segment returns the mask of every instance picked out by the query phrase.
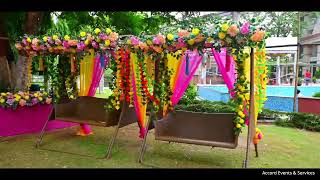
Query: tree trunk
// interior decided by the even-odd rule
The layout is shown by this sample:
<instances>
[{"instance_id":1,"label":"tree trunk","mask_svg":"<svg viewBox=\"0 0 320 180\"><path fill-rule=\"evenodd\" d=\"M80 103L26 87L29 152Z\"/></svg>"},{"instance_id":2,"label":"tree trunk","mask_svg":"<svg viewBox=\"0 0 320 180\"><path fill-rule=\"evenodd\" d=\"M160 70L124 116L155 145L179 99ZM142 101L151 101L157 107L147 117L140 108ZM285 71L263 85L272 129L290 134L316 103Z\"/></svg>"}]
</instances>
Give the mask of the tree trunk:
<instances>
[{"instance_id":1,"label":"tree trunk","mask_svg":"<svg viewBox=\"0 0 320 180\"><path fill-rule=\"evenodd\" d=\"M23 56L19 56L18 60L17 61L10 64L13 87L15 89L16 89L24 91L28 90L28 75L27 66L28 68L27 58ZM28 34L32 35L37 34L40 25L43 18L44 12L28 12L24 28L25 33Z\"/></svg>"}]
</instances>

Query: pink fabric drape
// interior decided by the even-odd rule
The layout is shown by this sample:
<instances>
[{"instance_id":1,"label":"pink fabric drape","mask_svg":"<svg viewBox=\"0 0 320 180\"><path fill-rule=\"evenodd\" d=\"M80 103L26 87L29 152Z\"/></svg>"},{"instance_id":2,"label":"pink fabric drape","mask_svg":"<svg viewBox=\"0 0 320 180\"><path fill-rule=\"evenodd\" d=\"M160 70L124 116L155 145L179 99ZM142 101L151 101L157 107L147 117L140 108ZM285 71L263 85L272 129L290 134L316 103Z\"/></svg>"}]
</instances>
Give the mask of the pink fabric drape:
<instances>
[{"instance_id":1,"label":"pink fabric drape","mask_svg":"<svg viewBox=\"0 0 320 180\"><path fill-rule=\"evenodd\" d=\"M109 60L109 58L104 55L103 56L99 55L94 59L94 67L92 80L90 88L88 94L88 96L94 96L96 92L97 88L99 85L101 79L104 73L105 68L108 64Z\"/></svg>"},{"instance_id":2,"label":"pink fabric drape","mask_svg":"<svg viewBox=\"0 0 320 180\"><path fill-rule=\"evenodd\" d=\"M222 77L231 95L233 98L235 95L235 94L232 90L234 89L234 85L236 78L235 67L235 63L231 55L226 55L226 50L225 48L221 49L221 52L219 53L214 49L212 47L212 52L215 59L220 72L221 72Z\"/></svg>"},{"instance_id":3,"label":"pink fabric drape","mask_svg":"<svg viewBox=\"0 0 320 180\"><path fill-rule=\"evenodd\" d=\"M94 96L96 92L97 88L99 85L100 81L103 76L105 68L108 65L109 59L107 56L103 55L99 55L95 57L94 62L93 76L92 79L88 94L88 96ZM80 124L80 125L83 130L85 134L89 134L91 131L91 129L89 125L85 124Z\"/></svg>"},{"instance_id":4,"label":"pink fabric drape","mask_svg":"<svg viewBox=\"0 0 320 180\"><path fill-rule=\"evenodd\" d=\"M18 107L16 110L0 108L0 136L6 137L7 136L13 136L22 134L33 133L37 133L41 131L44 125L48 118L53 107L52 105L38 105L31 107ZM65 128L77 125L76 123L65 122L57 120L52 120L54 121L49 121L47 126L46 131L52 131L50 130Z\"/></svg>"},{"instance_id":5,"label":"pink fabric drape","mask_svg":"<svg viewBox=\"0 0 320 180\"><path fill-rule=\"evenodd\" d=\"M195 73L202 61L202 59L203 57L199 55L200 54L196 51L190 52L192 51L187 51L185 56L182 58L182 62L177 73L178 77L175 83L175 84L172 97L171 96L171 101L173 106L177 104L182 97ZM186 60L186 56L188 53L189 61L187 64ZM189 65L188 66L188 67L185 66ZM188 72L185 71L187 70Z\"/></svg>"}]
</instances>

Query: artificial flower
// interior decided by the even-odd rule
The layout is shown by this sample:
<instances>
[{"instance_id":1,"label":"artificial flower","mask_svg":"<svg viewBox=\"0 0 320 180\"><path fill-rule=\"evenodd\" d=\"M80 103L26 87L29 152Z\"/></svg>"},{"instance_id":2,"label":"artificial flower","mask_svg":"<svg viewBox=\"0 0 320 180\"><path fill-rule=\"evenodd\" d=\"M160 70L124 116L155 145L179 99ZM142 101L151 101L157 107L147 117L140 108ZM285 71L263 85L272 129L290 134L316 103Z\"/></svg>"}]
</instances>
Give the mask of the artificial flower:
<instances>
[{"instance_id":1,"label":"artificial flower","mask_svg":"<svg viewBox=\"0 0 320 180\"><path fill-rule=\"evenodd\" d=\"M167 39L170 40L170 41L174 39L174 35L170 33L167 35Z\"/></svg>"},{"instance_id":2,"label":"artificial flower","mask_svg":"<svg viewBox=\"0 0 320 180\"><path fill-rule=\"evenodd\" d=\"M193 39L191 39L187 41L189 45L193 45L195 42L195 40Z\"/></svg>"},{"instance_id":3,"label":"artificial flower","mask_svg":"<svg viewBox=\"0 0 320 180\"><path fill-rule=\"evenodd\" d=\"M26 41L30 43L31 43L31 38L29 36Z\"/></svg>"},{"instance_id":4,"label":"artificial flower","mask_svg":"<svg viewBox=\"0 0 320 180\"><path fill-rule=\"evenodd\" d=\"M46 100L46 104L51 104L52 100L51 98L47 98Z\"/></svg>"},{"instance_id":5,"label":"artificial flower","mask_svg":"<svg viewBox=\"0 0 320 180\"><path fill-rule=\"evenodd\" d=\"M82 31L81 33L80 31L80 36L83 37L87 36L86 35L86 32Z\"/></svg>"},{"instance_id":6,"label":"artificial flower","mask_svg":"<svg viewBox=\"0 0 320 180\"><path fill-rule=\"evenodd\" d=\"M178 32L178 36L181 37L186 37L190 35L190 34L191 33L186 30L181 30Z\"/></svg>"},{"instance_id":7,"label":"artificial flower","mask_svg":"<svg viewBox=\"0 0 320 180\"><path fill-rule=\"evenodd\" d=\"M15 46L18 50L21 50L23 48L21 44L20 43L16 43Z\"/></svg>"},{"instance_id":8,"label":"artificial flower","mask_svg":"<svg viewBox=\"0 0 320 180\"><path fill-rule=\"evenodd\" d=\"M239 124L236 125L237 128L241 128L241 125Z\"/></svg>"},{"instance_id":9,"label":"artificial flower","mask_svg":"<svg viewBox=\"0 0 320 180\"><path fill-rule=\"evenodd\" d=\"M105 43L106 46L109 46L111 42L109 41L111 40L106 40Z\"/></svg>"},{"instance_id":10,"label":"artificial flower","mask_svg":"<svg viewBox=\"0 0 320 180\"><path fill-rule=\"evenodd\" d=\"M239 121L240 124L243 124L244 122L243 118L242 120L241 118Z\"/></svg>"},{"instance_id":11,"label":"artificial flower","mask_svg":"<svg viewBox=\"0 0 320 180\"><path fill-rule=\"evenodd\" d=\"M58 38L58 36L57 35L53 35L52 38L55 42Z\"/></svg>"},{"instance_id":12,"label":"artificial flower","mask_svg":"<svg viewBox=\"0 0 320 180\"><path fill-rule=\"evenodd\" d=\"M68 43L70 46L77 46L78 42L78 40L69 40Z\"/></svg>"},{"instance_id":13,"label":"artificial flower","mask_svg":"<svg viewBox=\"0 0 320 180\"><path fill-rule=\"evenodd\" d=\"M133 45L138 45L139 43L139 39L136 37L134 36L130 38L132 46Z\"/></svg>"},{"instance_id":14,"label":"artificial flower","mask_svg":"<svg viewBox=\"0 0 320 180\"><path fill-rule=\"evenodd\" d=\"M98 34L102 31L98 28L97 28L94 30L95 34Z\"/></svg>"},{"instance_id":15,"label":"artificial flower","mask_svg":"<svg viewBox=\"0 0 320 180\"><path fill-rule=\"evenodd\" d=\"M226 35L224 32L219 32L218 35L219 39L224 39Z\"/></svg>"},{"instance_id":16,"label":"artificial flower","mask_svg":"<svg viewBox=\"0 0 320 180\"><path fill-rule=\"evenodd\" d=\"M149 46L152 45L152 41L148 39L146 42L148 46L149 44Z\"/></svg>"},{"instance_id":17,"label":"artificial flower","mask_svg":"<svg viewBox=\"0 0 320 180\"><path fill-rule=\"evenodd\" d=\"M70 36L69 35L65 35L64 38L64 40L68 41L69 39L70 41Z\"/></svg>"},{"instance_id":18,"label":"artificial flower","mask_svg":"<svg viewBox=\"0 0 320 180\"><path fill-rule=\"evenodd\" d=\"M196 36L200 33L200 30L198 28L194 28L192 31L192 34Z\"/></svg>"},{"instance_id":19,"label":"artificial flower","mask_svg":"<svg viewBox=\"0 0 320 180\"><path fill-rule=\"evenodd\" d=\"M241 34L245 35L249 33L250 31L250 24L251 23L247 22L243 24L240 30Z\"/></svg>"},{"instance_id":20,"label":"artificial flower","mask_svg":"<svg viewBox=\"0 0 320 180\"><path fill-rule=\"evenodd\" d=\"M44 42L47 42L48 41L48 37L46 36L44 36L43 39Z\"/></svg>"},{"instance_id":21,"label":"artificial flower","mask_svg":"<svg viewBox=\"0 0 320 180\"><path fill-rule=\"evenodd\" d=\"M4 103L5 101L6 100L1 98L0 101L0 103Z\"/></svg>"},{"instance_id":22,"label":"artificial flower","mask_svg":"<svg viewBox=\"0 0 320 180\"><path fill-rule=\"evenodd\" d=\"M160 40L156 37L154 37L153 42L153 44L158 45L160 44Z\"/></svg>"},{"instance_id":23,"label":"artificial flower","mask_svg":"<svg viewBox=\"0 0 320 180\"><path fill-rule=\"evenodd\" d=\"M84 43L85 45L89 45L90 42L87 38Z\"/></svg>"},{"instance_id":24,"label":"artificial flower","mask_svg":"<svg viewBox=\"0 0 320 180\"><path fill-rule=\"evenodd\" d=\"M229 27L230 26L226 23L225 23L221 25L221 30L225 32L227 32L227 31Z\"/></svg>"},{"instance_id":25,"label":"artificial flower","mask_svg":"<svg viewBox=\"0 0 320 180\"><path fill-rule=\"evenodd\" d=\"M7 96L7 94L5 93L1 93L1 96Z\"/></svg>"},{"instance_id":26,"label":"artificial flower","mask_svg":"<svg viewBox=\"0 0 320 180\"><path fill-rule=\"evenodd\" d=\"M109 34L113 31L109 28L107 28L106 31L107 34Z\"/></svg>"},{"instance_id":27,"label":"artificial flower","mask_svg":"<svg viewBox=\"0 0 320 180\"><path fill-rule=\"evenodd\" d=\"M116 41L118 38L118 33L114 32L111 32L109 36L109 39L112 41Z\"/></svg>"},{"instance_id":28,"label":"artificial flower","mask_svg":"<svg viewBox=\"0 0 320 180\"><path fill-rule=\"evenodd\" d=\"M228 30L228 34L232 37L234 37L238 34L239 30L237 26L237 25L234 24L230 26Z\"/></svg>"},{"instance_id":29,"label":"artificial flower","mask_svg":"<svg viewBox=\"0 0 320 180\"><path fill-rule=\"evenodd\" d=\"M26 105L26 101L24 99L20 99L19 104L21 107L25 106Z\"/></svg>"},{"instance_id":30,"label":"artificial flower","mask_svg":"<svg viewBox=\"0 0 320 180\"><path fill-rule=\"evenodd\" d=\"M157 36L158 41L159 39L160 44L164 44L165 42L165 37L163 35L159 34Z\"/></svg>"},{"instance_id":31,"label":"artificial flower","mask_svg":"<svg viewBox=\"0 0 320 180\"><path fill-rule=\"evenodd\" d=\"M43 99L41 96L37 98L39 99L38 100L41 102Z\"/></svg>"},{"instance_id":32,"label":"artificial flower","mask_svg":"<svg viewBox=\"0 0 320 180\"><path fill-rule=\"evenodd\" d=\"M256 34L253 34L250 38L252 41L257 42L261 41L264 37L265 33L264 31L259 30L254 33Z\"/></svg>"},{"instance_id":33,"label":"artificial flower","mask_svg":"<svg viewBox=\"0 0 320 180\"><path fill-rule=\"evenodd\" d=\"M127 41L127 44L131 45L131 40L129 38Z\"/></svg>"}]
</instances>

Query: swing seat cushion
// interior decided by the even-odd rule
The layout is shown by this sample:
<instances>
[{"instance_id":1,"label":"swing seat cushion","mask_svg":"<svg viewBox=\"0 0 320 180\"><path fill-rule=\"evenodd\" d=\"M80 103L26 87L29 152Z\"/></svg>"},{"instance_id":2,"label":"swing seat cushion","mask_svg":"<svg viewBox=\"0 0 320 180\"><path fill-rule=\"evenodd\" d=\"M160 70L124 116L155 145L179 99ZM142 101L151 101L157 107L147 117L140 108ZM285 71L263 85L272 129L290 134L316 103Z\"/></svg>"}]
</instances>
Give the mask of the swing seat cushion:
<instances>
[{"instance_id":1,"label":"swing seat cushion","mask_svg":"<svg viewBox=\"0 0 320 180\"><path fill-rule=\"evenodd\" d=\"M110 126L114 126L118 124L121 112L121 111L108 112L105 108L105 105L107 105L107 99L85 96L80 96L76 100L65 103L55 105L55 118L62 121L66 121L79 123L83 123L92 125L109 127ZM125 112L121 121L120 127L122 127L136 122L136 117L132 108L128 108Z\"/></svg>"},{"instance_id":2,"label":"swing seat cushion","mask_svg":"<svg viewBox=\"0 0 320 180\"><path fill-rule=\"evenodd\" d=\"M167 116L160 120L155 122L155 136L156 140L191 144L202 145L217 147L230 148L232 149L237 147L238 141L238 136L235 135L234 131L234 127L233 120L236 114L230 113L203 113L195 112L179 111L174 112L170 112Z\"/></svg>"}]
</instances>

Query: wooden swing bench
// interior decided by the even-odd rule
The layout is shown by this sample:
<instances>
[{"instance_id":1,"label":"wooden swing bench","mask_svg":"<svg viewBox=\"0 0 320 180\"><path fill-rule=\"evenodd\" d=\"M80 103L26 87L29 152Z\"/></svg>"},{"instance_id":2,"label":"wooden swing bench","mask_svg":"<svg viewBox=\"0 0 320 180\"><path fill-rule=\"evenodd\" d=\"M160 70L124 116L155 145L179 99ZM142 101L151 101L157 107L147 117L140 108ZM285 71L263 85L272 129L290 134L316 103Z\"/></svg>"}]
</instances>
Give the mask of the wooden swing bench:
<instances>
[{"instance_id":1,"label":"wooden swing bench","mask_svg":"<svg viewBox=\"0 0 320 180\"><path fill-rule=\"evenodd\" d=\"M126 104L123 104L123 108L121 112L109 112L104 108L107 103L107 99L85 96L80 96L76 100L58 104L54 105L53 111L54 117L55 118L49 117L44 125L41 132L39 137L36 143L36 148L40 147L45 131L47 125L49 120L55 119L63 121L79 123L87 124L97 126L103 127L107 127L116 126L115 132L110 142L107 152L105 156L106 158L110 158L113 145L118 133L119 128L121 128L131 124L137 122L137 118L135 112L133 108L129 108Z\"/></svg>"},{"instance_id":2,"label":"wooden swing bench","mask_svg":"<svg viewBox=\"0 0 320 180\"><path fill-rule=\"evenodd\" d=\"M234 113L204 113L198 112L178 111L174 111L176 112L171 112L165 117L159 120L154 120L153 122L155 130L155 140L182 143L215 147L229 148L232 149L236 148L238 144L238 135L235 135L234 130L234 124L233 122L235 115ZM138 161L142 163L146 147L146 143L147 135L146 135L142 144Z\"/></svg>"}]
</instances>

